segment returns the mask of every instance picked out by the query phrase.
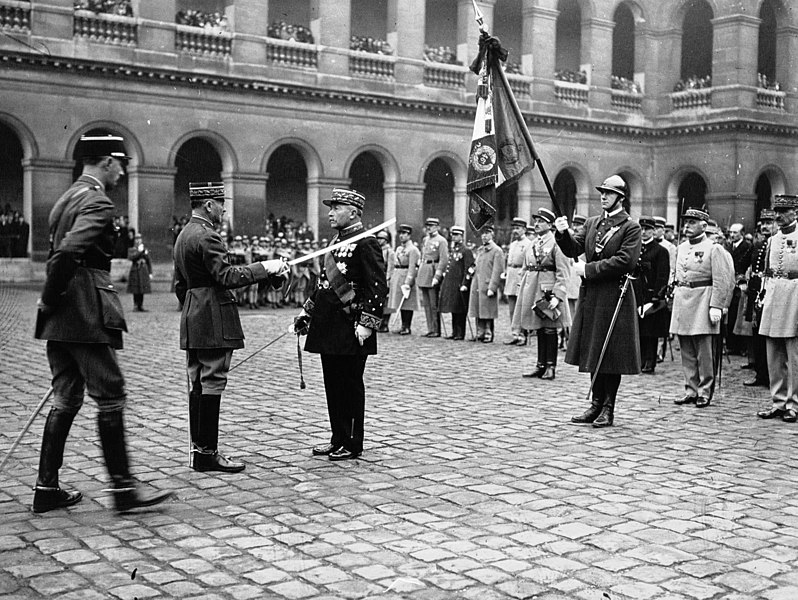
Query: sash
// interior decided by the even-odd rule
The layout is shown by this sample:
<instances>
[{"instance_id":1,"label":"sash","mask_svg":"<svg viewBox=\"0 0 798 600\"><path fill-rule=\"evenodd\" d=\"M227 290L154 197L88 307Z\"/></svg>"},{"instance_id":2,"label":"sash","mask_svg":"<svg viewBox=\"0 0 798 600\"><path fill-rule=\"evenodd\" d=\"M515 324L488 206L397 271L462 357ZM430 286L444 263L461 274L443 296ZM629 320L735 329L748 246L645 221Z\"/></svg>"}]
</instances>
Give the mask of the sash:
<instances>
[{"instance_id":1,"label":"sash","mask_svg":"<svg viewBox=\"0 0 798 600\"><path fill-rule=\"evenodd\" d=\"M344 307L349 306L353 301L355 297L355 292L350 282L344 276L338 267L332 253L326 253L324 263L326 276L330 285L330 289L334 292Z\"/></svg>"},{"instance_id":2,"label":"sash","mask_svg":"<svg viewBox=\"0 0 798 600\"><path fill-rule=\"evenodd\" d=\"M604 235L601 240L596 242L594 252L596 254L600 254L603 250L605 246L615 233L620 229L621 225L617 225L610 228Z\"/></svg>"}]
</instances>

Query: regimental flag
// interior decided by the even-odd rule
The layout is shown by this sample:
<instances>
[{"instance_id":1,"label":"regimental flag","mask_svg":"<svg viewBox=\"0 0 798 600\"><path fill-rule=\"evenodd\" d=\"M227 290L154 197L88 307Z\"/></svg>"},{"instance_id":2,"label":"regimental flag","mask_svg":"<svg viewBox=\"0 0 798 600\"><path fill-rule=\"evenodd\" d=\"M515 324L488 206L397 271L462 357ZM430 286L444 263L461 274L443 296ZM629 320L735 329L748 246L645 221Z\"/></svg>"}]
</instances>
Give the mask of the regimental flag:
<instances>
[{"instance_id":1,"label":"regimental flag","mask_svg":"<svg viewBox=\"0 0 798 600\"><path fill-rule=\"evenodd\" d=\"M480 39L480 53L470 67L479 77L476 114L468 163L467 190L469 197L469 219L473 228L478 231L493 218L496 212L495 203L497 189L516 180L533 167L537 156L525 125L516 114L513 97L500 63L506 61L508 54L501 46L497 38L483 34Z\"/></svg>"}]
</instances>

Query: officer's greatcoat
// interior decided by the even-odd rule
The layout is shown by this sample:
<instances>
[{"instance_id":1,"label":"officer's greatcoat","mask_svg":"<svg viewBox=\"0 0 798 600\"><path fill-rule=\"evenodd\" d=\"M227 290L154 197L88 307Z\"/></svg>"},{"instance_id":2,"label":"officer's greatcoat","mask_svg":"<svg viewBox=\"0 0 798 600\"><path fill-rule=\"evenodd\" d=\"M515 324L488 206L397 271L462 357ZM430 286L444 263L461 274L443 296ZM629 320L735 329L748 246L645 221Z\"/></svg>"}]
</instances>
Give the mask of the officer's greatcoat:
<instances>
[{"instance_id":1,"label":"officer's greatcoat","mask_svg":"<svg viewBox=\"0 0 798 600\"><path fill-rule=\"evenodd\" d=\"M438 281L442 280L443 274L448 258L448 247L446 239L438 233L433 236L429 236L425 238L420 259L416 284L419 287L433 287L433 278L437 277Z\"/></svg>"},{"instance_id":2,"label":"officer's greatcoat","mask_svg":"<svg viewBox=\"0 0 798 600\"><path fill-rule=\"evenodd\" d=\"M450 250L446 267L443 274L443 280L441 285L439 303L441 313L466 314L468 307L468 289L471 277L469 270L474 263L473 253L464 243L458 247ZM461 292L460 288L465 285L467 290Z\"/></svg>"},{"instance_id":3,"label":"officer's greatcoat","mask_svg":"<svg viewBox=\"0 0 798 600\"><path fill-rule=\"evenodd\" d=\"M639 261L639 268L636 278L633 282L637 302L639 307L643 307L650 302L652 305L650 313L639 321L640 337L667 337L670 320L670 314L666 305L665 299L670 273L670 261L668 251L664 246L652 239L648 244L643 244Z\"/></svg>"},{"instance_id":4,"label":"officer's greatcoat","mask_svg":"<svg viewBox=\"0 0 798 600\"><path fill-rule=\"evenodd\" d=\"M469 300L469 316L481 319L498 319L498 291L501 280L501 275L504 269L504 255L502 249L492 241L488 244L480 246L477 251ZM489 290L495 293L491 298L486 294Z\"/></svg>"},{"instance_id":5,"label":"officer's greatcoat","mask_svg":"<svg viewBox=\"0 0 798 600\"><path fill-rule=\"evenodd\" d=\"M765 287L761 321L759 328L760 335L775 338L787 338L798 337L798 229L786 234L780 231L771 237L768 247Z\"/></svg>"},{"instance_id":6,"label":"officer's greatcoat","mask_svg":"<svg viewBox=\"0 0 798 600\"><path fill-rule=\"evenodd\" d=\"M518 296L520 290L521 280L524 274L524 258L527 250L532 242L524 235L520 240L515 240L510 243L508 250L506 264L506 276L504 288L504 294Z\"/></svg>"}]
</instances>

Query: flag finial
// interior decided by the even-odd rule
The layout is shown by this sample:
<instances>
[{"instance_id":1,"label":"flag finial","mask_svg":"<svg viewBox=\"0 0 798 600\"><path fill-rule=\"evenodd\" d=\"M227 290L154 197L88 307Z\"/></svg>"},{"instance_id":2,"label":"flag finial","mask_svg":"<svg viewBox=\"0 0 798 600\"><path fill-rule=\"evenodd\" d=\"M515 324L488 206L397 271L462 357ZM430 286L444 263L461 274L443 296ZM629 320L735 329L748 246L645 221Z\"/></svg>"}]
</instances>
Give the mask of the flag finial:
<instances>
[{"instance_id":1,"label":"flag finial","mask_svg":"<svg viewBox=\"0 0 798 600\"><path fill-rule=\"evenodd\" d=\"M475 20L481 32L485 32L484 17L477 4L476 0L472 0L474 8L475 14Z\"/></svg>"}]
</instances>

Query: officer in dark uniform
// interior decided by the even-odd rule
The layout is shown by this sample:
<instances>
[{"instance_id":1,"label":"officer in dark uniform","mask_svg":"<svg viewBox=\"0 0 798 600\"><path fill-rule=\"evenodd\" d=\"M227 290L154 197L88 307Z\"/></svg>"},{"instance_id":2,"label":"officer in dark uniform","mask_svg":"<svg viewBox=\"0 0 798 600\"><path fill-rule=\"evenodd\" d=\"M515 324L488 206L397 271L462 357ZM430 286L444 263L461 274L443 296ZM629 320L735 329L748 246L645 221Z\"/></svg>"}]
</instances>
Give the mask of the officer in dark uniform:
<instances>
[{"instance_id":1,"label":"officer in dark uniform","mask_svg":"<svg viewBox=\"0 0 798 600\"><path fill-rule=\"evenodd\" d=\"M192 466L195 471L239 472L245 468L244 464L230 461L218 452L218 430L221 396L226 386L233 350L244 347L244 337L234 296L230 290L268 280L277 288L288 276L288 265L278 258L236 267L231 265L222 238L214 227L221 224L225 209L224 184L213 182L188 184L192 213L191 218L177 237L174 248L176 282L175 293L182 306L180 329L180 347L187 351L187 370L191 386L189 397L189 422L192 445Z\"/></svg>"},{"instance_id":2,"label":"officer in dark uniform","mask_svg":"<svg viewBox=\"0 0 798 600\"><path fill-rule=\"evenodd\" d=\"M35 338L47 340L47 355L52 374L53 404L44 427L38 477L34 488L33 511L39 513L76 504L82 497L82 493L63 490L59 487L58 473L63 461L64 447L74 418L81 407L85 390L98 404L98 428L106 466L112 481L115 507L120 512L161 503L172 495L169 491L143 492L131 476L125 438L123 412L126 402L125 382L117 361L116 350L123 348L122 333L126 328L122 305L109 276L115 238L114 215L117 209L104 192L113 187L124 174L129 157L125 152L123 138L116 136L82 136L76 152L83 165L82 174L56 203L49 216L51 252L47 264L47 276L38 307Z\"/></svg>"},{"instance_id":3,"label":"officer in dark uniform","mask_svg":"<svg viewBox=\"0 0 798 600\"><path fill-rule=\"evenodd\" d=\"M452 313L452 334L449 339L460 340L465 339L470 283L472 274L471 268L474 263L473 252L464 244L465 228L455 225L450 228L451 244L440 290L440 313Z\"/></svg>"},{"instance_id":4,"label":"officer in dark uniform","mask_svg":"<svg viewBox=\"0 0 798 600\"><path fill-rule=\"evenodd\" d=\"M636 277L633 281L633 285L638 305L641 360L643 373L654 374L657 361L658 338L668 335L670 317L665 300L670 272L670 262L668 250L654 237L657 223L654 217L644 216L639 218L642 244Z\"/></svg>"},{"instance_id":5,"label":"officer in dark uniform","mask_svg":"<svg viewBox=\"0 0 798 600\"><path fill-rule=\"evenodd\" d=\"M380 327L387 288L382 251L375 237L368 236L326 254L317 289L307 301L295 322L295 332L307 335L305 351L320 354L323 372L329 417L332 433L329 444L312 449L313 456L327 455L333 461L355 459L363 452L365 391L363 377L367 357L377 353L377 337L375 333ZM365 200L364 196L353 190L335 188L324 204L330 207L329 216L331 227L339 232L330 244L348 240L363 231L362 216Z\"/></svg>"}]
</instances>

